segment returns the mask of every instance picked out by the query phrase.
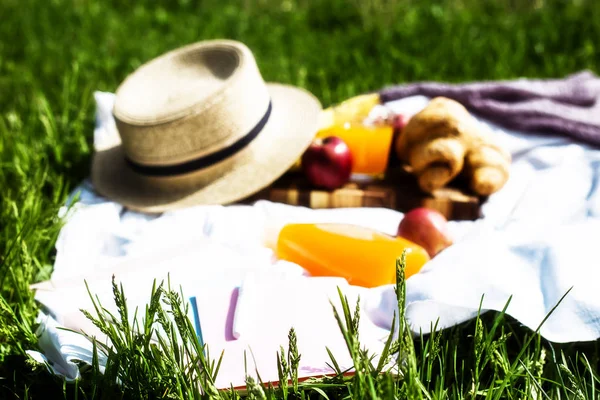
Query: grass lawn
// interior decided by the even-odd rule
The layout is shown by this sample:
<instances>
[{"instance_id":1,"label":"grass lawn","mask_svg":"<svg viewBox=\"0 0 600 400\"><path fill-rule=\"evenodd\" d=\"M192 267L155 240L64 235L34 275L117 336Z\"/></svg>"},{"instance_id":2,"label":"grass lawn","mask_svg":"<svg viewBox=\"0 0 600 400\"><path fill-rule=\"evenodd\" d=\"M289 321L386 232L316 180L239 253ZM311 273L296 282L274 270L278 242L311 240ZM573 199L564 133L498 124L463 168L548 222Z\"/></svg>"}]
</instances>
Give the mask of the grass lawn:
<instances>
[{"instance_id":1,"label":"grass lawn","mask_svg":"<svg viewBox=\"0 0 600 400\"><path fill-rule=\"evenodd\" d=\"M115 370L104 376L89 368L80 383L66 385L26 359L24 351L36 348L34 319L37 312L28 284L50 277L54 254L54 243L62 222L56 216L69 191L88 174L94 117L93 90L114 91L127 74L142 63L170 49L202 39L227 38L241 40L252 48L266 80L285 82L308 88L327 106L344 98L392 84L420 80L458 81L528 77L559 77L585 69L600 73L600 2L596 0L456 0L452 1L408 0L142 0L131 3L119 0L0 0L0 398L191 398L198 394L188 372L166 361L141 368L148 359L145 349L126 341L115 356ZM412 340L400 334L393 346L408 358L398 377L377 374L357 352L355 356L360 373L352 380L319 381L285 391L253 390L250 398L344 398L393 398L597 398L600 342L559 345L548 343L510 318L486 313L482 318L432 336ZM353 344L351 320L347 339ZM293 372L293 349L288 367Z\"/></svg>"}]
</instances>

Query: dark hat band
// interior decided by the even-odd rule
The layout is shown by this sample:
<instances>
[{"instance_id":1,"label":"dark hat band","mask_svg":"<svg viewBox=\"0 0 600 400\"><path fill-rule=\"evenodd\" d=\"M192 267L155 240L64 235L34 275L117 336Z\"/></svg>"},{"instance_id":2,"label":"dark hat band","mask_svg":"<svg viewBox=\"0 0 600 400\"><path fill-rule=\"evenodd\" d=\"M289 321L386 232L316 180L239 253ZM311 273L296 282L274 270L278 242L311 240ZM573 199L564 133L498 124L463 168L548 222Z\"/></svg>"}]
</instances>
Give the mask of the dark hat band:
<instances>
[{"instance_id":1,"label":"dark hat band","mask_svg":"<svg viewBox=\"0 0 600 400\"><path fill-rule=\"evenodd\" d=\"M193 160L187 161L183 163L165 166L150 166L137 163L126 157L125 159L130 168L137 173L150 176L167 176L185 174L214 165L234 155L249 145L259 134L264 128L270 117L272 109L272 103L270 100L265 114L260 120L254 128L253 128L245 135L231 145L212 153Z\"/></svg>"}]
</instances>

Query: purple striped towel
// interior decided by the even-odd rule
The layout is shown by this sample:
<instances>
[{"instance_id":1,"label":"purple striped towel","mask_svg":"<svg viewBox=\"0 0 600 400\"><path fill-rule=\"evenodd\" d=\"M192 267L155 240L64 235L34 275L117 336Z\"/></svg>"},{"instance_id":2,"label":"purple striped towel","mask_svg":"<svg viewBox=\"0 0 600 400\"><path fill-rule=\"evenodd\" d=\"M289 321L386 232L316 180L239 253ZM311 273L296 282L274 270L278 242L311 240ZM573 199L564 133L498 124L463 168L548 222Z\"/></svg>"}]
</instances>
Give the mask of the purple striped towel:
<instances>
[{"instance_id":1,"label":"purple striped towel","mask_svg":"<svg viewBox=\"0 0 600 400\"><path fill-rule=\"evenodd\" d=\"M495 81L455 84L432 82L418 82L383 88L380 92L382 100L386 102L420 94L428 97L444 96L460 102L472 112L507 128L520 131L553 133L565 135L600 147L600 78L590 71L586 70L560 79L520 79L509 81Z\"/></svg>"}]
</instances>

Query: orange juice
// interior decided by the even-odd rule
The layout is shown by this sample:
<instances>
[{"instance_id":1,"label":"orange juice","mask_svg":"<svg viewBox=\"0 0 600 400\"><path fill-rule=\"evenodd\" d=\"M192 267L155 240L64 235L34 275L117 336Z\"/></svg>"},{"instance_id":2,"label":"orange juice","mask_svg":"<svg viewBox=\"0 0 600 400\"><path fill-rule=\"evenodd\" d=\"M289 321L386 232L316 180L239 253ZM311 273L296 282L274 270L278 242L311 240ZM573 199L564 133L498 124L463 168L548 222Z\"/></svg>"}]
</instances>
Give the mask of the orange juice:
<instances>
[{"instance_id":1,"label":"orange juice","mask_svg":"<svg viewBox=\"0 0 600 400\"><path fill-rule=\"evenodd\" d=\"M352 172L356 174L361 174L373 176L378 176L383 175L387 167L393 136L393 127L388 125L378 125L368 126L356 118L355 120L338 123L322 130L318 132L317 137L322 138L329 136L338 136L347 144L350 149L353 159L353 165Z\"/></svg>"},{"instance_id":2,"label":"orange juice","mask_svg":"<svg viewBox=\"0 0 600 400\"><path fill-rule=\"evenodd\" d=\"M350 149L353 157L353 173L373 177L380 177L385 173L392 144L394 130L392 126L387 124L366 124L365 120L374 108L381 104L379 95L375 93L355 96L324 110L321 114L319 130L316 134L316 138L323 138L334 135L339 137L346 142ZM291 170L299 171L301 167L301 161L299 158Z\"/></svg>"},{"instance_id":3,"label":"orange juice","mask_svg":"<svg viewBox=\"0 0 600 400\"><path fill-rule=\"evenodd\" d=\"M328 136L338 136L348 145L353 157L353 173L374 176L383 175L387 166L393 138L393 127L389 124L382 122L374 122L367 123L367 118L373 109L381 104L378 94L366 94L353 97L324 111L320 131L316 134L317 138L324 138Z\"/></svg>"},{"instance_id":4,"label":"orange juice","mask_svg":"<svg viewBox=\"0 0 600 400\"><path fill-rule=\"evenodd\" d=\"M289 224L284 226L279 233L276 248L276 254L281 259L296 263L304 268L313 276L333 276L345 278L350 284L366 287L373 287L395 283L396 277L396 261L406 248L406 260L405 277L407 278L418 272L430 258L423 248L405 239L384 234L374 230L353 225L325 223L319 224Z\"/></svg>"}]
</instances>

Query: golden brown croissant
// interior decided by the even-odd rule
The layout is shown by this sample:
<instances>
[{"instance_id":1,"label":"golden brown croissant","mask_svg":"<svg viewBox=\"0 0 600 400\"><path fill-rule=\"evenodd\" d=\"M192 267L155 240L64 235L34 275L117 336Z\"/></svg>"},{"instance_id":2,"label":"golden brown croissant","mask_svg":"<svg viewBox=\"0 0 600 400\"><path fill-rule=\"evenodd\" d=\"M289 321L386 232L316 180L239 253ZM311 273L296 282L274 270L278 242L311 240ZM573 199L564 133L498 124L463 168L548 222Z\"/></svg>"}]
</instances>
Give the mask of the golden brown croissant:
<instances>
[{"instance_id":1,"label":"golden brown croissant","mask_svg":"<svg viewBox=\"0 0 600 400\"><path fill-rule=\"evenodd\" d=\"M482 196L488 196L502 188L508 179L511 160L511 155L507 151L497 144L493 143L491 139L487 137L483 137L480 141L476 143L466 155L465 164L466 175L469 179L471 189L476 193Z\"/></svg>"},{"instance_id":2,"label":"golden brown croissant","mask_svg":"<svg viewBox=\"0 0 600 400\"><path fill-rule=\"evenodd\" d=\"M431 100L423 110L412 117L396 141L396 152L401 161L406 164L417 177L421 189L427 192L431 192L446 185L464 170L470 181L471 189L479 195L486 196L500 189L508 178L508 170L511 162L509 154L499 146L494 144L478 123L460 103L444 97L438 97Z\"/></svg>"}]
</instances>

